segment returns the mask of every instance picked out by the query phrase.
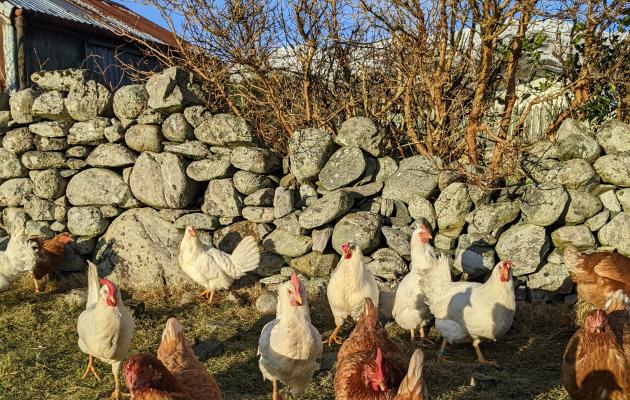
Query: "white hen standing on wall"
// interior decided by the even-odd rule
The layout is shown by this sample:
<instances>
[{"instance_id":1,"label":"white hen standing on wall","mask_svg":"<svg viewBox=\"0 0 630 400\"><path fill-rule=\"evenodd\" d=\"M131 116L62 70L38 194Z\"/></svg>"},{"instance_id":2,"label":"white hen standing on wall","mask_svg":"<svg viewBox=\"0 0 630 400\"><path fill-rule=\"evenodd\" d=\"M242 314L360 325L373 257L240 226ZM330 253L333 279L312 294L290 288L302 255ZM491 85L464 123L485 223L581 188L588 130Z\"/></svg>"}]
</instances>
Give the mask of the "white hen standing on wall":
<instances>
[{"instance_id":1,"label":"white hen standing on wall","mask_svg":"<svg viewBox=\"0 0 630 400\"><path fill-rule=\"evenodd\" d=\"M426 302L426 296L421 286L421 280L428 280L428 275L436 261L436 259L433 247L428 242L432 236L427 226L423 224L414 231L411 238L411 258L410 271L403 279L397 288L392 314L398 325L405 329L410 331L412 342L415 338L415 329L419 326L420 338L426 338L425 328L432 318L431 312Z\"/></svg>"},{"instance_id":2,"label":"white hen standing on wall","mask_svg":"<svg viewBox=\"0 0 630 400\"><path fill-rule=\"evenodd\" d=\"M211 303L215 291L228 289L235 279L240 278L250 271L256 269L259 265L260 256L258 247L254 238L250 236L243 238L231 255L219 250L203 244L198 238L194 227L188 225L180 246L179 261L181 268L188 276L206 289L199 296L207 298Z\"/></svg>"},{"instance_id":3,"label":"white hen standing on wall","mask_svg":"<svg viewBox=\"0 0 630 400\"><path fill-rule=\"evenodd\" d=\"M306 292L300 280L294 271L290 280L281 285L278 290L278 297L276 319L266 324L262 330L259 340L258 354L260 355L259 366L264 378L273 381L273 400L279 399L277 380L290 387L292 398L297 399L309 383L319 366L316 360L321 357L323 345L321 335L311 323L310 314L307 302Z\"/></svg>"},{"instance_id":4,"label":"white hen standing on wall","mask_svg":"<svg viewBox=\"0 0 630 400\"><path fill-rule=\"evenodd\" d=\"M131 346L135 323L131 312L122 302L120 292L114 284L106 279L99 279L96 267L93 263L88 262L88 294L86 308L80 315L77 324L77 330L79 335L78 344L82 352L89 355L88 365L82 379L92 372L97 380L100 380L93 365L93 359L97 358L103 362L111 364L116 387L111 397L117 400L121 398L119 379L120 367Z\"/></svg>"},{"instance_id":5,"label":"white hen standing on wall","mask_svg":"<svg viewBox=\"0 0 630 400\"><path fill-rule=\"evenodd\" d=\"M352 240L341 245L343 257L331 275L327 289L327 296L334 318L336 327L327 342L329 346L334 342L340 344L341 340L337 336L346 319L350 316L356 321L363 315L365 297L370 299L378 309L379 291L376 280L370 270L365 266L361 249Z\"/></svg>"}]
</instances>

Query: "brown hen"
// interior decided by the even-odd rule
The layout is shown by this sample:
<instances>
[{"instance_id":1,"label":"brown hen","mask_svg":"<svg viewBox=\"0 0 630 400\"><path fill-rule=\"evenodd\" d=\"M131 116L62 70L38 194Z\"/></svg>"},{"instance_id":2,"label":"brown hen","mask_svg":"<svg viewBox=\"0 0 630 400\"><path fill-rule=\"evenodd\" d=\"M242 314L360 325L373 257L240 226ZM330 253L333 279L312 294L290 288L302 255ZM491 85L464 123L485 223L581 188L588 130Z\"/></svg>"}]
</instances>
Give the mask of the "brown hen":
<instances>
[{"instance_id":1,"label":"brown hen","mask_svg":"<svg viewBox=\"0 0 630 400\"><path fill-rule=\"evenodd\" d=\"M606 399L613 400L630 400L630 336L629 313L630 300L620 289L612 294L606 303L606 311L599 309L592 311L587 315L583 326L572 337L566 347L563 359L562 378L564 386L571 397L576 400Z\"/></svg>"},{"instance_id":2,"label":"brown hen","mask_svg":"<svg viewBox=\"0 0 630 400\"><path fill-rule=\"evenodd\" d=\"M47 240L42 238L36 237L30 239L37 245L37 260L32 272L32 275L35 286L35 293L40 293L39 283L38 281L48 274L58 271L64 260L64 256L65 246L73 241L72 234L65 232Z\"/></svg>"},{"instance_id":3,"label":"brown hen","mask_svg":"<svg viewBox=\"0 0 630 400\"><path fill-rule=\"evenodd\" d=\"M623 290L626 293L630 293L630 258L624 256L616 252L597 252L590 254L585 254L578 251L575 247L569 246L564 251L564 260L570 274L572 280L576 283L579 296L584 300L598 308L603 308L606 301L612 293L619 289Z\"/></svg>"},{"instance_id":4,"label":"brown hen","mask_svg":"<svg viewBox=\"0 0 630 400\"><path fill-rule=\"evenodd\" d=\"M184 335L182 327L175 318L170 318L167 322L162 336L162 340L157 352L158 358L181 384L186 388L191 400L221 400L222 396L218 386L214 378L197 358L194 354Z\"/></svg>"},{"instance_id":5,"label":"brown hen","mask_svg":"<svg viewBox=\"0 0 630 400\"><path fill-rule=\"evenodd\" d=\"M145 353L131 356L125 364L124 369L124 374L127 385L130 391L132 400L192 400L192 398L186 394L186 391L172 374L168 370L161 361L151 354Z\"/></svg>"}]
</instances>

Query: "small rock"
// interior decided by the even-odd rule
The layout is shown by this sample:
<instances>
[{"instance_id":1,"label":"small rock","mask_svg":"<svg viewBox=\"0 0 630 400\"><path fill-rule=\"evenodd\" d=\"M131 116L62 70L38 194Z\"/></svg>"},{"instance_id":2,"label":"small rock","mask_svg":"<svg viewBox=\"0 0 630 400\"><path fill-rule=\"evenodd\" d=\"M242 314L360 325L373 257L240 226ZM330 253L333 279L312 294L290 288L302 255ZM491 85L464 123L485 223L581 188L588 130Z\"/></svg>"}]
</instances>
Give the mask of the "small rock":
<instances>
[{"instance_id":1,"label":"small rock","mask_svg":"<svg viewBox=\"0 0 630 400\"><path fill-rule=\"evenodd\" d=\"M395 200L399 200L409 204L418 196L423 198L427 198L436 192L438 185L438 172L437 167L440 167L442 163L438 158L434 160L428 157L422 156L413 156L402 160L396 173L392 174L385 182L383 190L383 197Z\"/></svg>"},{"instance_id":2,"label":"small rock","mask_svg":"<svg viewBox=\"0 0 630 400\"><path fill-rule=\"evenodd\" d=\"M372 254L372 261L365 266L376 276L390 281L395 280L408 272L408 267L399 255L391 249L387 248L382 248Z\"/></svg>"},{"instance_id":3,"label":"small rock","mask_svg":"<svg viewBox=\"0 0 630 400\"><path fill-rule=\"evenodd\" d=\"M234 148L230 157L232 165L238 169L248 171L257 174L267 174L271 172L275 169L280 166L280 160L272 151L265 149L253 147L246 147L243 146Z\"/></svg>"},{"instance_id":4,"label":"small rock","mask_svg":"<svg viewBox=\"0 0 630 400\"><path fill-rule=\"evenodd\" d=\"M593 232L600 230L608 221L611 215L609 210L606 209L585 221L584 224L586 226Z\"/></svg>"},{"instance_id":5,"label":"small rock","mask_svg":"<svg viewBox=\"0 0 630 400\"><path fill-rule=\"evenodd\" d=\"M158 153L162 151L162 142L163 138L160 132L160 127L156 125L140 124L139 125L135 125L128 129L125 135L125 142L128 147L138 152L154 152Z\"/></svg>"},{"instance_id":6,"label":"small rock","mask_svg":"<svg viewBox=\"0 0 630 400\"><path fill-rule=\"evenodd\" d=\"M99 208L88 206L86 207L73 207L68 212L68 228L71 233L75 235L87 237L93 237L98 236L105 232L110 222L104 218Z\"/></svg>"},{"instance_id":7,"label":"small rock","mask_svg":"<svg viewBox=\"0 0 630 400\"><path fill-rule=\"evenodd\" d=\"M531 289L537 289L555 293L566 294L572 293L573 285L568 270L564 264L555 264L547 263L537 272L528 276L527 286Z\"/></svg>"},{"instance_id":8,"label":"small rock","mask_svg":"<svg viewBox=\"0 0 630 400\"><path fill-rule=\"evenodd\" d=\"M552 183L544 183L540 185L528 185L525 190L521 198L521 210L527 222L541 226L548 226L557 221L565 209L568 199L568 195L565 189L561 185Z\"/></svg>"},{"instance_id":9,"label":"small rock","mask_svg":"<svg viewBox=\"0 0 630 400\"><path fill-rule=\"evenodd\" d=\"M148 105L148 92L143 84L124 85L118 89L113 96L113 111L117 118L122 121L127 121L136 119L144 112Z\"/></svg>"},{"instance_id":10,"label":"small rock","mask_svg":"<svg viewBox=\"0 0 630 400\"><path fill-rule=\"evenodd\" d=\"M361 177L365 170L366 166L366 160L361 149L354 147L342 147L331 156L319 173L319 180L324 188L330 191L349 185Z\"/></svg>"},{"instance_id":11,"label":"small rock","mask_svg":"<svg viewBox=\"0 0 630 400\"><path fill-rule=\"evenodd\" d=\"M333 231L333 227L326 227L321 229L313 229L312 233L313 247L313 251L324 252L332 236Z\"/></svg>"},{"instance_id":12,"label":"small rock","mask_svg":"<svg viewBox=\"0 0 630 400\"><path fill-rule=\"evenodd\" d=\"M196 181L210 181L215 179L228 177L231 168L231 164L229 158L221 155L211 155L207 159L191 162L186 170L186 174L192 179Z\"/></svg>"},{"instance_id":13,"label":"small rock","mask_svg":"<svg viewBox=\"0 0 630 400\"><path fill-rule=\"evenodd\" d=\"M6 150L7 149L0 148L0 179L7 179L24 177L28 174L27 170L16 155Z\"/></svg>"},{"instance_id":14,"label":"small rock","mask_svg":"<svg viewBox=\"0 0 630 400\"><path fill-rule=\"evenodd\" d=\"M162 135L169 140L176 142L182 142L195 139L193 127L188 122L182 113L176 113L167 117L162 125Z\"/></svg>"},{"instance_id":15,"label":"small rock","mask_svg":"<svg viewBox=\"0 0 630 400\"><path fill-rule=\"evenodd\" d=\"M251 194L245 198L243 202L247 206L256 206L260 207L269 206L273 206L273 202L275 190L272 188L263 188Z\"/></svg>"},{"instance_id":16,"label":"small rock","mask_svg":"<svg viewBox=\"0 0 630 400\"><path fill-rule=\"evenodd\" d=\"M158 74L151 76L146 83L146 89L149 95L148 106L154 109L167 113L182 112L185 107L198 104L199 100L198 92L195 87L192 74L178 67L171 67Z\"/></svg>"},{"instance_id":17,"label":"small rock","mask_svg":"<svg viewBox=\"0 0 630 400\"><path fill-rule=\"evenodd\" d=\"M616 119L613 119L606 122L599 127L596 137L598 142L604 149L607 154L612 154L630 151L630 125Z\"/></svg>"},{"instance_id":18,"label":"small rock","mask_svg":"<svg viewBox=\"0 0 630 400\"><path fill-rule=\"evenodd\" d=\"M193 226L197 229L205 230L209 230L211 231L216 229L220 226L217 216L211 216L201 213L192 213L190 214L186 214L180 217L176 220L174 224L177 229L185 229L189 226Z\"/></svg>"},{"instance_id":19,"label":"small rock","mask_svg":"<svg viewBox=\"0 0 630 400\"><path fill-rule=\"evenodd\" d=\"M603 207L602 202L596 197L589 193L568 189L569 197L569 206L566 212L565 219L565 223L568 225L575 225L580 224L600 212Z\"/></svg>"},{"instance_id":20,"label":"small rock","mask_svg":"<svg viewBox=\"0 0 630 400\"><path fill-rule=\"evenodd\" d=\"M466 216L473 206L472 201L468 193L468 188L466 184L457 182L451 184L442 191L435 202L435 210L437 218L437 222L441 234L451 237L457 237L463 228L466 222Z\"/></svg>"},{"instance_id":21,"label":"small rock","mask_svg":"<svg viewBox=\"0 0 630 400\"><path fill-rule=\"evenodd\" d=\"M368 254L377 249L380 243L382 221L380 215L362 211L347 214L335 225L332 237L332 242L334 250L341 254L341 246L345 241L354 240L357 246L362 250L363 254Z\"/></svg>"},{"instance_id":22,"label":"small rock","mask_svg":"<svg viewBox=\"0 0 630 400\"><path fill-rule=\"evenodd\" d=\"M2 147L12 153L17 154L21 154L29 150L31 150L35 147L34 140L34 135L28 130L30 129L23 127L25 128L18 128L7 132L2 139Z\"/></svg>"},{"instance_id":23,"label":"small rock","mask_svg":"<svg viewBox=\"0 0 630 400\"><path fill-rule=\"evenodd\" d=\"M370 119L363 117L353 117L343 122L334 141L341 146L354 147L360 148L375 157L381 157L383 150L383 134Z\"/></svg>"},{"instance_id":24,"label":"small rock","mask_svg":"<svg viewBox=\"0 0 630 400\"><path fill-rule=\"evenodd\" d=\"M310 251L312 247L312 239L307 236L296 235L277 228L267 236L263 241L264 249L270 252L285 256L294 257L298 257L303 255Z\"/></svg>"},{"instance_id":25,"label":"small rock","mask_svg":"<svg viewBox=\"0 0 630 400\"><path fill-rule=\"evenodd\" d=\"M67 182L57 170L44 170L36 175L33 180L33 191L35 195L45 199L53 200L63 195L66 187Z\"/></svg>"},{"instance_id":26,"label":"small rock","mask_svg":"<svg viewBox=\"0 0 630 400\"><path fill-rule=\"evenodd\" d=\"M514 268L514 275L519 276L535 272L542 263L550 247L550 242L544 227L539 226L527 223L519 223L512 226L508 229L500 236L495 249L501 260L509 259L513 262Z\"/></svg>"},{"instance_id":27,"label":"small rock","mask_svg":"<svg viewBox=\"0 0 630 400\"><path fill-rule=\"evenodd\" d=\"M284 217L274 220L274 224L277 228L285 231L291 233L298 235L304 235L304 230L300 224L298 218L301 212L294 212Z\"/></svg>"},{"instance_id":28,"label":"small rock","mask_svg":"<svg viewBox=\"0 0 630 400\"><path fill-rule=\"evenodd\" d=\"M72 306L79 309L84 308L87 301L87 290L83 289L72 289L68 294L62 295L63 302Z\"/></svg>"},{"instance_id":29,"label":"small rock","mask_svg":"<svg viewBox=\"0 0 630 400\"><path fill-rule=\"evenodd\" d=\"M600 148L592 133L585 125L569 117L562 123L557 133L557 140L556 144L558 148L558 154L561 161L569 160L578 158L587 160L592 163L596 161L600 154Z\"/></svg>"},{"instance_id":30,"label":"small rock","mask_svg":"<svg viewBox=\"0 0 630 400\"><path fill-rule=\"evenodd\" d=\"M22 164L27 168L31 170L58 169L66 166L66 161L64 153L58 152L27 151L21 157Z\"/></svg>"},{"instance_id":31,"label":"small rock","mask_svg":"<svg viewBox=\"0 0 630 400\"><path fill-rule=\"evenodd\" d=\"M260 223L269 223L274 221L274 209L270 207L259 207L247 206L242 209L242 214L243 218L253 222Z\"/></svg>"},{"instance_id":32,"label":"small rock","mask_svg":"<svg viewBox=\"0 0 630 400\"><path fill-rule=\"evenodd\" d=\"M314 251L303 256L291 260L290 265L292 268L305 274L310 277L328 277L338 263L340 259L339 255L335 254L324 254L318 251Z\"/></svg>"},{"instance_id":33,"label":"small rock","mask_svg":"<svg viewBox=\"0 0 630 400\"><path fill-rule=\"evenodd\" d=\"M492 234L498 231L502 228L516 219L520 213L520 201L517 200L512 202L508 201L484 205L482 205L466 216L466 220L469 224L468 229L469 232L484 233Z\"/></svg>"},{"instance_id":34,"label":"small rock","mask_svg":"<svg viewBox=\"0 0 630 400\"><path fill-rule=\"evenodd\" d=\"M24 124L29 124L35 121L32 110L33 105L39 94L37 90L30 88L24 90L18 91L12 94L9 100L11 115L12 119L17 123Z\"/></svg>"},{"instance_id":35,"label":"small rock","mask_svg":"<svg viewBox=\"0 0 630 400\"><path fill-rule=\"evenodd\" d=\"M334 143L329 134L323 130L309 128L296 131L291 136L288 143L288 147L291 170L291 172L299 182L316 177L324 166L333 151Z\"/></svg>"},{"instance_id":36,"label":"small rock","mask_svg":"<svg viewBox=\"0 0 630 400\"><path fill-rule=\"evenodd\" d=\"M194 134L198 140L213 146L219 146L246 145L253 142L253 137L249 127L244 119L230 114L218 114L206 119L194 129Z\"/></svg>"},{"instance_id":37,"label":"small rock","mask_svg":"<svg viewBox=\"0 0 630 400\"><path fill-rule=\"evenodd\" d=\"M264 314L275 314L277 301L276 296L270 293L264 293L258 297L255 304L257 310Z\"/></svg>"},{"instance_id":38,"label":"small rock","mask_svg":"<svg viewBox=\"0 0 630 400\"><path fill-rule=\"evenodd\" d=\"M88 81L79 82L72 86L65 101L66 108L70 116L77 121L87 121L108 114L112 107L113 96L105 86L93 80Z\"/></svg>"},{"instance_id":39,"label":"small rock","mask_svg":"<svg viewBox=\"0 0 630 400\"><path fill-rule=\"evenodd\" d=\"M588 227L584 225L580 225L576 226L568 226L560 227L551 234L552 241L555 247L562 249L569 245L571 245L581 250L591 249L596 247L596 243L595 238Z\"/></svg>"},{"instance_id":40,"label":"small rock","mask_svg":"<svg viewBox=\"0 0 630 400\"><path fill-rule=\"evenodd\" d=\"M392 175L398 170L398 164L393 158L389 157L378 158L378 172L375 178L376 181L384 181Z\"/></svg>"},{"instance_id":41,"label":"small rock","mask_svg":"<svg viewBox=\"0 0 630 400\"><path fill-rule=\"evenodd\" d=\"M255 174L248 171L238 170L233 176L233 183L236 190L245 195L249 195L261 189L267 188L272 186L272 183L267 177Z\"/></svg>"},{"instance_id":42,"label":"small rock","mask_svg":"<svg viewBox=\"0 0 630 400\"><path fill-rule=\"evenodd\" d=\"M110 119L100 117L102 118L96 118L88 121L76 123L69 128L69 132L67 138L68 144L73 145L97 145L105 140L105 130L111 123Z\"/></svg>"},{"instance_id":43,"label":"small rock","mask_svg":"<svg viewBox=\"0 0 630 400\"><path fill-rule=\"evenodd\" d=\"M13 179L10 179L0 184L0 207L22 207L24 199L33 192L33 182L28 178L17 178Z\"/></svg>"},{"instance_id":44,"label":"small rock","mask_svg":"<svg viewBox=\"0 0 630 400\"><path fill-rule=\"evenodd\" d=\"M299 219L300 224L306 229L312 229L326 224L332 221L341 215L349 211L354 203L354 198L348 193L344 191L335 191L317 200L306 208L300 216Z\"/></svg>"},{"instance_id":45,"label":"small rock","mask_svg":"<svg viewBox=\"0 0 630 400\"><path fill-rule=\"evenodd\" d=\"M191 106L186 108L183 113L186 120L190 125L195 128L201 124L204 120L213 117L210 113L206 108L202 106L197 105L195 106Z\"/></svg>"},{"instance_id":46,"label":"small rock","mask_svg":"<svg viewBox=\"0 0 630 400\"><path fill-rule=\"evenodd\" d=\"M168 152L184 156L190 159L196 160L200 160L204 159L208 156L209 152L205 144L204 144L199 141L194 140L192 141L188 141L181 143L172 143L164 145L164 152Z\"/></svg>"},{"instance_id":47,"label":"small rock","mask_svg":"<svg viewBox=\"0 0 630 400\"><path fill-rule=\"evenodd\" d=\"M284 187L280 186L275 189L275 191L273 200L274 216L276 219L281 218L293 212L294 208L294 190Z\"/></svg>"},{"instance_id":48,"label":"small rock","mask_svg":"<svg viewBox=\"0 0 630 400\"><path fill-rule=\"evenodd\" d=\"M622 187L630 187L630 153L619 153L617 154L611 154L600 157L593 165L595 169L602 179L603 182L610 183Z\"/></svg>"},{"instance_id":49,"label":"small rock","mask_svg":"<svg viewBox=\"0 0 630 400\"><path fill-rule=\"evenodd\" d=\"M136 154L124 145L117 143L105 143L97 146L89 155L86 160L87 164L93 167L115 168L135 165L134 164L137 158Z\"/></svg>"},{"instance_id":50,"label":"small rock","mask_svg":"<svg viewBox=\"0 0 630 400\"><path fill-rule=\"evenodd\" d=\"M603 227L601 229L598 233L598 238L601 244L605 246L609 246L617 249L619 253L630 257L630 243L627 239L630 235L630 215L622 211Z\"/></svg>"},{"instance_id":51,"label":"small rock","mask_svg":"<svg viewBox=\"0 0 630 400\"><path fill-rule=\"evenodd\" d=\"M411 236L400 230L385 226L381 228L382 233L385 238L387 245L395 251L401 256L408 259L411 253L410 246L410 237Z\"/></svg>"},{"instance_id":52,"label":"small rock","mask_svg":"<svg viewBox=\"0 0 630 400\"><path fill-rule=\"evenodd\" d=\"M202 206L202 211L207 214L212 215L221 216L236 217L240 216L243 205L241 198L235 190L232 179L216 179L210 182L204 196L204 202Z\"/></svg>"}]
</instances>

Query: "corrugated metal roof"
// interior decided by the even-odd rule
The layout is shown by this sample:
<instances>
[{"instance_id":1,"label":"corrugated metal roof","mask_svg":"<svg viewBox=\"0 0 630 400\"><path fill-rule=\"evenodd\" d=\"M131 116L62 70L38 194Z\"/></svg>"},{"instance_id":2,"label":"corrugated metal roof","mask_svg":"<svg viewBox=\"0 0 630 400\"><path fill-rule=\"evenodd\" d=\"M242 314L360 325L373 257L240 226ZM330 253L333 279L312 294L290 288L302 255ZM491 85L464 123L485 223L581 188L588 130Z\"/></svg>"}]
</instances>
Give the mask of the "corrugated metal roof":
<instances>
[{"instance_id":1,"label":"corrugated metal roof","mask_svg":"<svg viewBox=\"0 0 630 400\"><path fill-rule=\"evenodd\" d=\"M13 4L18 8L88 25L116 33L123 31L130 33L142 39L165 44L174 45L174 38L172 33L121 5L110 1L96 0L11 0L6 2Z\"/></svg>"}]
</instances>

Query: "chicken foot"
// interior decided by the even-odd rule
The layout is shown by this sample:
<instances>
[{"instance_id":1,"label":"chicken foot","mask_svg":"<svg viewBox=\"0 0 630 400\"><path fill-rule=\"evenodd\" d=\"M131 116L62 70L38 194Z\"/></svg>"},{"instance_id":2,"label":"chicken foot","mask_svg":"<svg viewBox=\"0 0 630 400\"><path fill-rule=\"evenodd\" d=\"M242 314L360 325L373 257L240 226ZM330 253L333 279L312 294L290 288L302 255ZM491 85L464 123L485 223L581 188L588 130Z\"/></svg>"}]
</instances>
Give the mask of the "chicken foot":
<instances>
[{"instance_id":1,"label":"chicken foot","mask_svg":"<svg viewBox=\"0 0 630 400\"><path fill-rule=\"evenodd\" d=\"M100 378L96 372L95 368L94 367L93 356L89 354L89 358L87 367L81 379L85 379L87 377L90 372L92 372L97 381L100 381Z\"/></svg>"},{"instance_id":2,"label":"chicken foot","mask_svg":"<svg viewBox=\"0 0 630 400\"><path fill-rule=\"evenodd\" d=\"M473 346L477 355L477 360L479 364L486 365L499 366L498 362L490 360L486 360L481 351L480 346L479 348L480 341L476 339L472 341Z\"/></svg>"},{"instance_id":3,"label":"chicken foot","mask_svg":"<svg viewBox=\"0 0 630 400\"><path fill-rule=\"evenodd\" d=\"M437 358L438 362L453 362L447 358L444 354L448 343L446 339L444 338L441 345Z\"/></svg>"},{"instance_id":4,"label":"chicken foot","mask_svg":"<svg viewBox=\"0 0 630 400\"><path fill-rule=\"evenodd\" d=\"M32 277L35 287L35 294L40 293L39 281L37 279L33 274L33 277Z\"/></svg>"},{"instance_id":5,"label":"chicken foot","mask_svg":"<svg viewBox=\"0 0 630 400\"><path fill-rule=\"evenodd\" d=\"M277 380L273 379L275 380L272 380L273 390L272 396L272 400L282 400L277 386Z\"/></svg>"},{"instance_id":6,"label":"chicken foot","mask_svg":"<svg viewBox=\"0 0 630 400\"><path fill-rule=\"evenodd\" d=\"M334 342L338 344L340 344L342 343L342 339L338 338L338 334L340 330L342 327L342 325L337 325L327 341L328 346L329 346Z\"/></svg>"},{"instance_id":7,"label":"chicken foot","mask_svg":"<svg viewBox=\"0 0 630 400\"><path fill-rule=\"evenodd\" d=\"M203 298L207 299L209 303L212 303L214 292L206 289L201 293L198 296L198 298Z\"/></svg>"},{"instance_id":8,"label":"chicken foot","mask_svg":"<svg viewBox=\"0 0 630 400\"><path fill-rule=\"evenodd\" d=\"M117 400L121 400L121 396L129 397L132 395L125 393L121 392L120 387L120 381L119 379L121 364L120 362L116 362L112 364L112 373L114 378L115 386L114 390L111 395L111 399Z\"/></svg>"}]
</instances>

